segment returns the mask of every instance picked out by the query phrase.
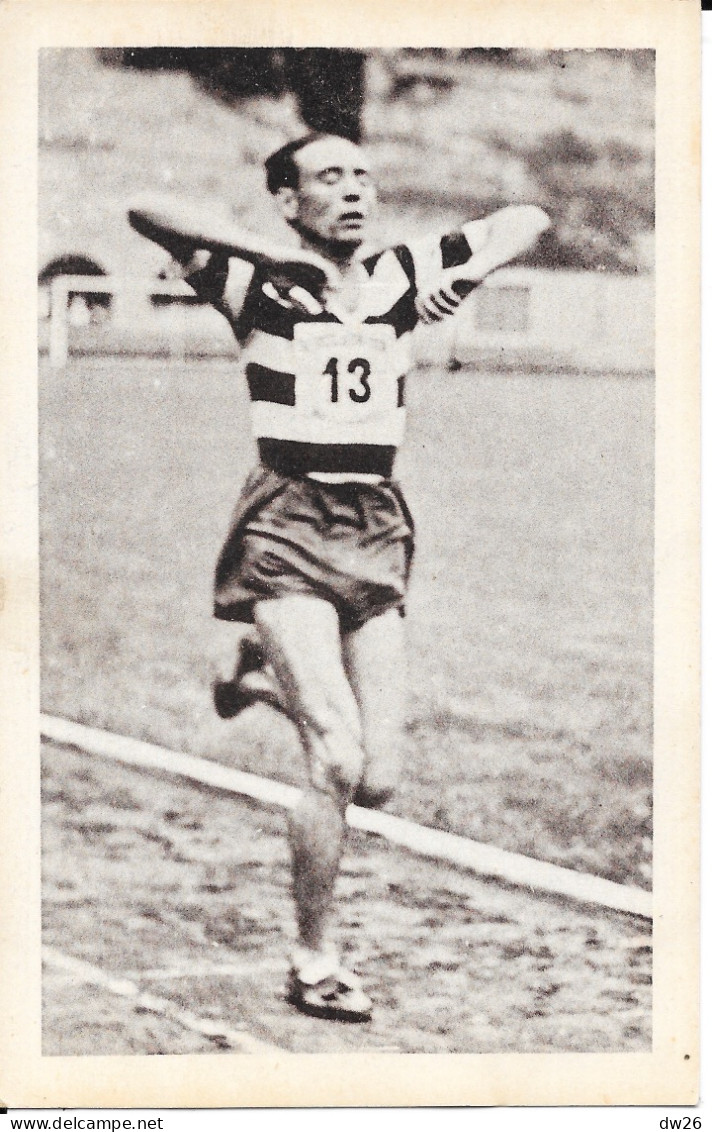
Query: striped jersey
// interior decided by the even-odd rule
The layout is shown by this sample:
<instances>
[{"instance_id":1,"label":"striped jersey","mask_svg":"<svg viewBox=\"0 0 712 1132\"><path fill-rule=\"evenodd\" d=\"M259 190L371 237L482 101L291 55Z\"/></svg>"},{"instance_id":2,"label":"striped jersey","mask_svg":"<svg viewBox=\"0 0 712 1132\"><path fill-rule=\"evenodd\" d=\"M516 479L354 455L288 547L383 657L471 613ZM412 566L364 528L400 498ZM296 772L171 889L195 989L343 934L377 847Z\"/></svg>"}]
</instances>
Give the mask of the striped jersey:
<instances>
[{"instance_id":1,"label":"striped jersey","mask_svg":"<svg viewBox=\"0 0 712 1132\"><path fill-rule=\"evenodd\" d=\"M471 253L463 232L390 248L361 261L356 310L350 313L340 310L336 298L317 315L298 310L281 297L258 267L254 271L238 314L228 308L224 297L229 273L228 257L213 255L204 269L187 277L198 296L211 303L227 317L242 348L242 362L250 397L253 430L262 464L286 475L325 474L391 476L395 455L405 433L405 383L410 364L412 334L418 322L416 307L416 260L435 259L435 268L465 263Z\"/></svg>"}]
</instances>

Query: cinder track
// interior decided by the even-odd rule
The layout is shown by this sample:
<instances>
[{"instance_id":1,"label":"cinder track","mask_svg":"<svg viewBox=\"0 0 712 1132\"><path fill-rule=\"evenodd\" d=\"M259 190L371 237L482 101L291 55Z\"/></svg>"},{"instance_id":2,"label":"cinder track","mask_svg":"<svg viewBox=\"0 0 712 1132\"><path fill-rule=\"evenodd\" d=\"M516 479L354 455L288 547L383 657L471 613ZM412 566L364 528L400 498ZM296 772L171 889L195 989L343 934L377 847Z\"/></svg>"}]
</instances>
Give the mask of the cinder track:
<instances>
[{"instance_id":1,"label":"cinder track","mask_svg":"<svg viewBox=\"0 0 712 1132\"><path fill-rule=\"evenodd\" d=\"M353 834L339 889L338 939L349 960L361 971L377 1005L371 1024L352 1027L306 1019L285 1005L282 988L293 930L287 852L281 815L265 807L106 762L95 762L73 749L47 745L44 760L45 818L43 831L46 945L67 957L61 978L53 964L45 984L44 1054L194 1052L227 1049L268 1046L300 1052L374 1051L433 1052L617 1051L650 1048L650 926L640 918L584 907L469 876L454 868L416 858L369 835ZM107 983L114 979L131 984L131 994L116 995ZM102 986L86 978L90 969L100 969Z\"/></svg>"}]
</instances>

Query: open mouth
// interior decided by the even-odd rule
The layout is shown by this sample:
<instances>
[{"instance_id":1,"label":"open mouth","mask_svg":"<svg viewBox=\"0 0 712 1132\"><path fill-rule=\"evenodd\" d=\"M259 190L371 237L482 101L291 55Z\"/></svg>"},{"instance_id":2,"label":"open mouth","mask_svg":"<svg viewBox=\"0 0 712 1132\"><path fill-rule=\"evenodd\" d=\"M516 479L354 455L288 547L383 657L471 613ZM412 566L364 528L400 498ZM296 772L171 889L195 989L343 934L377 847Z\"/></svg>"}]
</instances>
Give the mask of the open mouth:
<instances>
[{"instance_id":1,"label":"open mouth","mask_svg":"<svg viewBox=\"0 0 712 1132\"><path fill-rule=\"evenodd\" d=\"M363 213L356 211L342 213L338 221L343 224L348 224L359 225L363 223L365 219L365 217Z\"/></svg>"}]
</instances>

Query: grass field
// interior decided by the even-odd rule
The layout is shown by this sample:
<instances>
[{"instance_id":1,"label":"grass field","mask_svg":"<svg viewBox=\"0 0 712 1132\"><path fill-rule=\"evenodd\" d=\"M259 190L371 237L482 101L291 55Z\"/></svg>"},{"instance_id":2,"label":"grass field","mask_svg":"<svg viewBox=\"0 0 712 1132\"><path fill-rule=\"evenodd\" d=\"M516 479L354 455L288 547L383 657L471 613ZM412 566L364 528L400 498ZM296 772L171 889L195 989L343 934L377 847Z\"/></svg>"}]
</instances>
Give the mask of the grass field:
<instances>
[{"instance_id":1,"label":"grass field","mask_svg":"<svg viewBox=\"0 0 712 1132\"><path fill-rule=\"evenodd\" d=\"M628 883L650 885L652 729L653 382L640 377L423 372L414 374L409 384L410 438L398 469L418 526L418 549L408 619L411 670L406 779L392 808L400 814L507 848ZM210 700L211 673L232 658L234 629L211 622L211 571L242 479L253 459L243 391L230 362L82 358L61 372L41 371L42 710L299 783L304 771L289 725L261 707L231 725L214 718Z\"/></svg>"}]
</instances>

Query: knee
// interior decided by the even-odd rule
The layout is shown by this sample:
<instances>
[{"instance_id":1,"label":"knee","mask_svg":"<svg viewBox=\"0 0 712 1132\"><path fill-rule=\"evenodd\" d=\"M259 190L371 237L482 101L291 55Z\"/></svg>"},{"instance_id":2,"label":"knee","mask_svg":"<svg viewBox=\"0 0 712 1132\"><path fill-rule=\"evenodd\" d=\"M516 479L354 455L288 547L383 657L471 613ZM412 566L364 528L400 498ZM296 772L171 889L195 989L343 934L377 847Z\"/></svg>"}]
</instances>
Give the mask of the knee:
<instances>
[{"instance_id":1,"label":"knee","mask_svg":"<svg viewBox=\"0 0 712 1132\"><path fill-rule=\"evenodd\" d=\"M316 788L325 790L344 804L349 802L363 775L364 761L364 752L358 725L341 717L340 713L329 710L320 710L302 718L302 732L310 757L312 783Z\"/></svg>"}]
</instances>

